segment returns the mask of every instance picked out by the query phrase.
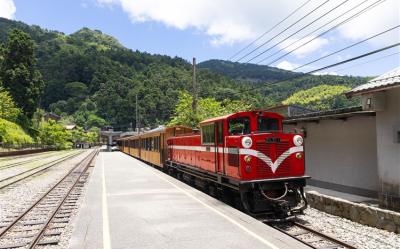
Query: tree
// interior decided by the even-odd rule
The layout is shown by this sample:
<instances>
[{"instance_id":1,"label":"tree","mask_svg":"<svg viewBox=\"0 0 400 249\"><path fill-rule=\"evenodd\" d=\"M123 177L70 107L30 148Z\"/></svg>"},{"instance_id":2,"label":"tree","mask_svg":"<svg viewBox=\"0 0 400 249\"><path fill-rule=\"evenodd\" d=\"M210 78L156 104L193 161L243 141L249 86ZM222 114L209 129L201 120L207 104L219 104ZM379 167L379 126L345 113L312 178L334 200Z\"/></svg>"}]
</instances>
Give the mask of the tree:
<instances>
[{"instance_id":1,"label":"tree","mask_svg":"<svg viewBox=\"0 0 400 249\"><path fill-rule=\"evenodd\" d=\"M83 100L86 96L88 92L88 88L87 87L84 83L78 82L70 82L65 85L65 91L70 97L74 97L82 99L83 97Z\"/></svg>"},{"instance_id":2,"label":"tree","mask_svg":"<svg viewBox=\"0 0 400 249\"><path fill-rule=\"evenodd\" d=\"M42 121L39 126L39 137L41 144L45 145L49 145L53 146L58 149L64 149L71 148L72 144L70 141L71 140L71 136L70 134L64 127L57 123L53 120L48 120L50 121Z\"/></svg>"},{"instance_id":3,"label":"tree","mask_svg":"<svg viewBox=\"0 0 400 249\"><path fill-rule=\"evenodd\" d=\"M34 56L34 42L28 34L18 29L15 29L9 32L8 40L3 52L3 60L0 69L0 77L2 80L4 86L10 93L17 105L29 119L32 117L39 103L39 101L44 85L40 72L35 68L36 60Z\"/></svg>"},{"instance_id":4,"label":"tree","mask_svg":"<svg viewBox=\"0 0 400 249\"><path fill-rule=\"evenodd\" d=\"M286 104L295 104L304 106L311 109L320 110L325 110L341 108L348 106L360 105L358 104L359 99L355 99L349 100L342 94L352 88L348 87L339 85L320 85L306 90L302 90L295 93L284 101L281 103Z\"/></svg>"},{"instance_id":5,"label":"tree","mask_svg":"<svg viewBox=\"0 0 400 249\"><path fill-rule=\"evenodd\" d=\"M4 90L4 88L0 86L0 118L8 120L14 122L16 121L21 111L19 108L17 108L12 98L8 92Z\"/></svg>"},{"instance_id":6,"label":"tree","mask_svg":"<svg viewBox=\"0 0 400 249\"><path fill-rule=\"evenodd\" d=\"M203 120L210 118L224 115L235 112L244 111L251 109L251 105L248 104L243 101L238 101L224 100L223 102L219 102L212 98L200 98L198 102L198 108L196 114L192 110L192 97L187 91L182 91L179 96L179 100L176 106L174 115L168 125L185 125L191 127L198 127L198 123Z\"/></svg>"}]
</instances>

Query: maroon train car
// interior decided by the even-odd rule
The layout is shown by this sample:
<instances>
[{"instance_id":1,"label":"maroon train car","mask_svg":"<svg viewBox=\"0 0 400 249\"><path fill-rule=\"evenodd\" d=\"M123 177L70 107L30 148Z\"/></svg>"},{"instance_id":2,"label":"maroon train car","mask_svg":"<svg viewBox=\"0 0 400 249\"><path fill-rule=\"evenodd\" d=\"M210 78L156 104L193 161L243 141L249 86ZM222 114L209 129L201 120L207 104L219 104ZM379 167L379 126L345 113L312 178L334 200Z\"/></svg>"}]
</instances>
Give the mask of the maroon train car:
<instances>
[{"instance_id":1,"label":"maroon train car","mask_svg":"<svg viewBox=\"0 0 400 249\"><path fill-rule=\"evenodd\" d=\"M206 120L200 123L200 134L196 134L172 137L167 140L168 148L168 155L164 166L168 172L199 186L214 195L231 196L240 201L241 207L251 214L270 214L275 217L287 217L302 211L306 206L303 190L306 182L304 158L303 138L301 134L284 133L282 126L283 117L276 113L260 111L250 111L248 112L240 112Z\"/></svg>"}]
</instances>

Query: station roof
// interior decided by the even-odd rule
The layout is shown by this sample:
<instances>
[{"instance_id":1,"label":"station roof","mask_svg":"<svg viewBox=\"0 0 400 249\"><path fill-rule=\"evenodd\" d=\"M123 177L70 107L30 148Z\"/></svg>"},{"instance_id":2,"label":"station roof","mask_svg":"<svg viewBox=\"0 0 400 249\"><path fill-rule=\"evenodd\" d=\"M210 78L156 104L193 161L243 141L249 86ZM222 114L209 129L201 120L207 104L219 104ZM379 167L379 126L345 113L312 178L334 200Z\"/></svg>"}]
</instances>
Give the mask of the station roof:
<instances>
[{"instance_id":1,"label":"station roof","mask_svg":"<svg viewBox=\"0 0 400 249\"><path fill-rule=\"evenodd\" d=\"M334 110L315 112L296 116L287 118L283 121L285 125L286 124L295 124L299 122L316 122L320 120L335 119L342 119L342 120L355 116L374 116L376 115L375 111L363 111L362 106L358 106L354 107L344 108Z\"/></svg>"},{"instance_id":2,"label":"station roof","mask_svg":"<svg viewBox=\"0 0 400 249\"><path fill-rule=\"evenodd\" d=\"M384 74L371 80L365 84L359 86L346 93L347 96L359 95L367 93L381 91L397 87L400 87L400 67L398 67Z\"/></svg>"}]
</instances>

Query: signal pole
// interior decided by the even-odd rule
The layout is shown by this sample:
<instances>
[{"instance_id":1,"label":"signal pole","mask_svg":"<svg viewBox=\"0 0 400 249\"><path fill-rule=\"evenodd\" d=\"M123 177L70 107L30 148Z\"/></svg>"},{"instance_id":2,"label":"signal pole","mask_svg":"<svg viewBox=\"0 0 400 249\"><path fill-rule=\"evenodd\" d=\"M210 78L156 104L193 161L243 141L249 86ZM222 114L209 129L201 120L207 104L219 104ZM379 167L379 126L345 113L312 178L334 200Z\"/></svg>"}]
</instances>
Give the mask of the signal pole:
<instances>
[{"instance_id":1,"label":"signal pole","mask_svg":"<svg viewBox=\"0 0 400 249\"><path fill-rule=\"evenodd\" d=\"M193 57L193 94L192 109L195 114L197 111L197 107L198 89L196 79L196 59L197 58Z\"/></svg>"}]
</instances>

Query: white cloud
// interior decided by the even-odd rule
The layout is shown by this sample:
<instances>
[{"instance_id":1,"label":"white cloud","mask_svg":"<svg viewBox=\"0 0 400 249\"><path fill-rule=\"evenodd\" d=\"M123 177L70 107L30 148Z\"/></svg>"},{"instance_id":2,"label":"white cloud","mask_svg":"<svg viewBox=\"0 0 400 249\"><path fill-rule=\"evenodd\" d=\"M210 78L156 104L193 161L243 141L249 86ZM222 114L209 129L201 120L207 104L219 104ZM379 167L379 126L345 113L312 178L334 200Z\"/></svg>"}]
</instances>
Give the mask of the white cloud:
<instances>
[{"instance_id":1,"label":"white cloud","mask_svg":"<svg viewBox=\"0 0 400 249\"><path fill-rule=\"evenodd\" d=\"M170 27L182 30L192 28L209 36L211 44L215 45L230 44L241 42L246 43L252 40L280 21L305 1L282 0L278 1L254 0L243 1L221 0L105 0L95 0L102 6L120 6L129 16L132 22L158 22ZM398 6L400 1L396 0L388 0L380 6L362 15L350 22L337 33L330 33L330 36L339 35L345 38L354 39L364 38L377 30L382 31L382 25L399 21L399 10ZM297 30L338 5L338 1L330 1L304 20L298 23L278 38L272 41L271 45ZM295 35L293 39L302 37L307 33L337 16L364 0L351 0L303 31ZM294 22L314 8L322 3L320 1L312 1L272 32L267 35L261 42L266 40ZM318 38L309 45L296 51L297 57L314 51L328 43L328 38ZM359 8L346 16L354 14ZM361 6L368 6L369 2Z\"/></svg>"},{"instance_id":2,"label":"white cloud","mask_svg":"<svg viewBox=\"0 0 400 249\"><path fill-rule=\"evenodd\" d=\"M275 66L278 68L286 70L290 70L290 71L298 67L300 65L286 61L283 61L281 62L277 65Z\"/></svg>"},{"instance_id":3,"label":"white cloud","mask_svg":"<svg viewBox=\"0 0 400 249\"><path fill-rule=\"evenodd\" d=\"M0 17L1 17L9 19L13 19L14 17L15 11L16 13L16 8L14 3L13 0L0 0Z\"/></svg>"},{"instance_id":4,"label":"white cloud","mask_svg":"<svg viewBox=\"0 0 400 249\"><path fill-rule=\"evenodd\" d=\"M335 72L331 71L333 72L318 72L312 74L314 75L331 75L338 76L339 74Z\"/></svg>"},{"instance_id":5,"label":"white cloud","mask_svg":"<svg viewBox=\"0 0 400 249\"><path fill-rule=\"evenodd\" d=\"M388 0L383 2L374 8L373 8L339 28L340 34L346 38L355 40L364 39L400 24L400 1L396 0ZM396 30L390 32L385 35L375 38L369 41L370 44L377 46L387 45L400 41L400 33L399 29L394 29ZM363 7L367 6L372 3L366 3Z\"/></svg>"}]
</instances>

